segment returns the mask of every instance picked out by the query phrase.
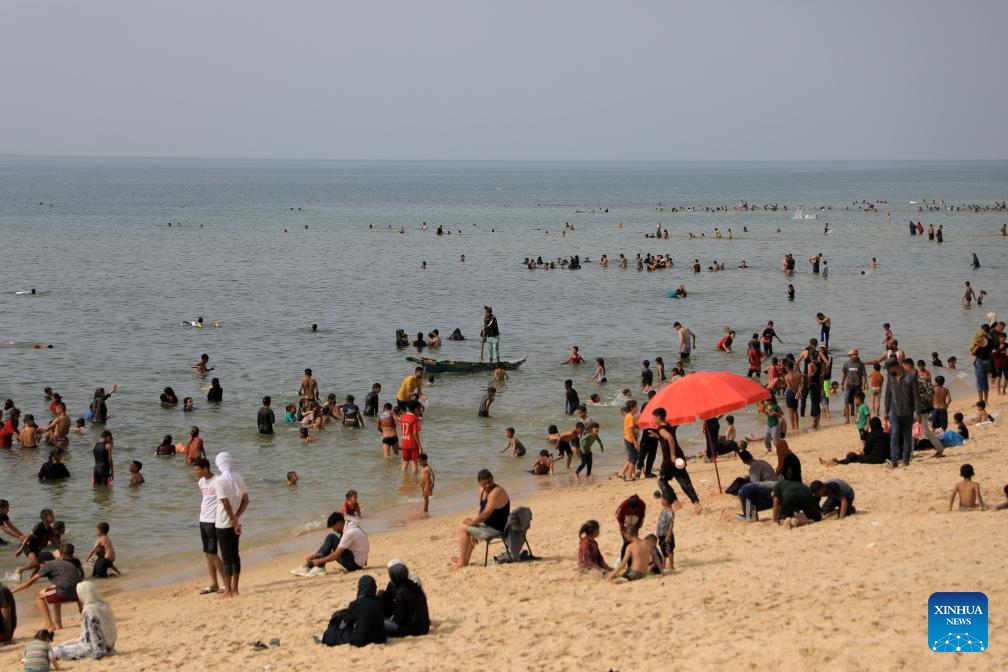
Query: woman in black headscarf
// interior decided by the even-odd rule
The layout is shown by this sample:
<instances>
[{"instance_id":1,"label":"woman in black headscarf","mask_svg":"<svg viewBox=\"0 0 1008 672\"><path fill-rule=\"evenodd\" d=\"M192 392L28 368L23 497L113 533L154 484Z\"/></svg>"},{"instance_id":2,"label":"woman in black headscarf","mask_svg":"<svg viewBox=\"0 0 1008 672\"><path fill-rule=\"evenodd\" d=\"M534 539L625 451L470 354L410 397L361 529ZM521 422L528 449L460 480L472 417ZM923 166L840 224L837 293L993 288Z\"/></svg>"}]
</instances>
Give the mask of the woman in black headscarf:
<instances>
[{"instance_id":1,"label":"woman in black headscarf","mask_svg":"<svg viewBox=\"0 0 1008 672\"><path fill-rule=\"evenodd\" d=\"M430 622L427 600L419 581L410 576L408 568L400 561L394 560L389 563L388 570L390 582L383 594L385 621L385 628L388 635L395 637L416 636L429 634Z\"/></svg>"},{"instance_id":2,"label":"woman in black headscarf","mask_svg":"<svg viewBox=\"0 0 1008 672\"><path fill-rule=\"evenodd\" d=\"M330 646L345 644L362 647L372 643L383 643L387 640L384 622L384 607L381 599L377 598L377 585L373 577L364 574L358 581L357 599L351 602L347 608L334 613L320 642Z\"/></svg>"}]
</instances>

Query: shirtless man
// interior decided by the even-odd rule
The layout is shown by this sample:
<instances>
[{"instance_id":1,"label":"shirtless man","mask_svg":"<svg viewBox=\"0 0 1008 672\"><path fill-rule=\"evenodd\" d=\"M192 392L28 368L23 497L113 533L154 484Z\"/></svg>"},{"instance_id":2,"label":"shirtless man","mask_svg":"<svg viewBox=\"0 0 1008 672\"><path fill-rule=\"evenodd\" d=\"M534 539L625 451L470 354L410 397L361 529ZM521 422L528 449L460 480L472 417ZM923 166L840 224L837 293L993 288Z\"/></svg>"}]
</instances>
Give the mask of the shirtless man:
<instances>
[{"instance_id":1,"label":"shirtless man","mask_svg":"<svg viewBox=\"0 0 1008 672\"><path fill-rule=\"evenodd\" d=\"M304 378L301 380L298 392L302 399L307 400L317 401L319 397L317 381L312 376L312 371L310 368L306 368Z\"/></svg>"},{"instance_id":2,"label":"shirtless man","mask_svg":"<svg viewBox=\"0 0 1008 672\"><path fill-rule=\"evenodd\" d=\"M62 401L57 404L56 411L56 415L51 422L39 430L46 432L46 443L51 446L62 450L66 448L69 442L67 436L69 432L71 422L66 412L65 404Z\"/></svg>"},{"instance_id":3,"label":"shirtless man","mask_svg":"<svg viewBox=\"0 0 1008 672\"><path fill-rule=\"evenodd\" d=\"M625 528L625 537L628 542L620 563L609 575L609 580L613 582L619 579L624 579L629 582L644 578L647 576L651 555L650 549L646 541L639 537L637 525L629 522Z\"/></svg>"},{"instance_id":4,"label":"shirtless man","mask_svg":"<svg viewBox=\"0 0 1008 672\"><path fill-rule=\"evenodd\" d=\"M784 373L785 394L785 404L788 410L790 423L789 427L795 433L799 433L799 424L798 401L800 397L803 380L802 374L797 370L790 360L784 360L785 374Z\"/></svg>"},{"instance_id":5,"label":"shirtless man","mask_svg":"<svg viewBox=\"0 0 1008 672\"><path fill-rule=\"evenodd\" d=\"M201 459L205 459L206 457L203 439L199 435L200 431L198 426L192 426L190 432L190 439L187 444L176 444L176 452L185 453L185 464L193 464Z\"/></svg>"},{"instance_id":6,"label":"shirtless man","mask_svg":"<svg viewBox=\"0 0 1008 672\"><path fill-rule=\"evenodd\" d=\"M36 448L38 445L38 441L42 431L35 422L33 414L27 414L25 417L25 425L20 431L18 435L19 442L22 448Z\"/></svg>"},{"instance_id":7,"label":"shirtless man","mask_svg":"<svg viewBox=\"0 0 1008 672\"><path fill-rule=\"evenodd\" d=\"M684 359L688 358L692 350L695 346L696 336L689 328L676 321L673 325L678 334L679 342L679 349L680 357Z\"/></svg>"}]
</instances>

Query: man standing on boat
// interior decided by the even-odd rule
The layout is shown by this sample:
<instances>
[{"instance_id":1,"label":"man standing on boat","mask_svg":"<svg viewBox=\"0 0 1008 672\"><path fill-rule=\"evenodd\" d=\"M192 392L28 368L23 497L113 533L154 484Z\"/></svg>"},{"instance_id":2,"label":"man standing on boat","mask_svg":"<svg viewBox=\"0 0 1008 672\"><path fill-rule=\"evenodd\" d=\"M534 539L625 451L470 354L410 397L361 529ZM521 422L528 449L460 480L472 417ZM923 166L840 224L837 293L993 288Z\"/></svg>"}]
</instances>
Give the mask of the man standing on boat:
<instances>
[{"instance_id":1,"label":"man standing on boat","mask_svg":"<svg viewBox=\"0 0 1008 672\"><path fill-rule=\"evenodd\" d=\"M485 312L481 334L483 341L488 347L488 361L500 361L499 346L499 330L496 316L494 316L491 307L485 306L484 308Z\"/></svg>"}]
</instances>

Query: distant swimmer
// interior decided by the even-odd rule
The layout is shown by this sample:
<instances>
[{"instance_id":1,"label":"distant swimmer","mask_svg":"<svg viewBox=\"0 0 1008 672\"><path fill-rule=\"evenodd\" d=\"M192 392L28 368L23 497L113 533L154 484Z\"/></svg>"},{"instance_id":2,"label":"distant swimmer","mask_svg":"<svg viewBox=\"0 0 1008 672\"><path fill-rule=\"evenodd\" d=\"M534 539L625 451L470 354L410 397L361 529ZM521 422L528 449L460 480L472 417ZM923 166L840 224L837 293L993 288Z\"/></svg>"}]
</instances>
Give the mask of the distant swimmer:
<instances>
[{"instance_id":1,"label":"distant swimmer","mask_svg":"<svg viewBox=\"0 0 1008 672\"><path fill-rule=\"evenodd\" d=\"M46 343L36 343L32 346L34 350L35 349L51 349L54 347L52 344Z\"/></svg>"},{"instance_id":2,"label":"distant swimmer","mask_svg":"<svg viewBox=\"0 0 1008 672\"><path fill-rule=\"evenodd\" d=\"M973 253L972 256L971 268L975 269L980 268L981 265L977 256L976 253Z\"/></svg>"},{"instance_id":3,"label":"distant swimmer","mask_svg":"<svg viewBox=\"0 0 1008 672\"><path fill-rule=\"evenodd\" d=\"M790 301L794 301L795 299L795 289L793 285L794 284L790 284L789 283L787 293L789 302Z\"/></svg>"},{"instance_id":4,"label":"distant swimmer","mask_svg":"<svg viewBox=\"0 0 1008 672\"><path fill-rule=\"evenodd\" d=\"M31 290L25 290L15 291L15 295L27 295L34 296L38 295L38 291L34 288L29 289Z\"/></svg>"},{"instance_id":5,"label":"distant swimmer","mask_svg":"<svg viewBox=\"0 0 1008 672\"><path fill-rule=\"evenodd\" d=\"M315 333L318 331L318 325L315 323L314 322L311 326L311 330L314 334Z\"/></svg>"}]
</instances>

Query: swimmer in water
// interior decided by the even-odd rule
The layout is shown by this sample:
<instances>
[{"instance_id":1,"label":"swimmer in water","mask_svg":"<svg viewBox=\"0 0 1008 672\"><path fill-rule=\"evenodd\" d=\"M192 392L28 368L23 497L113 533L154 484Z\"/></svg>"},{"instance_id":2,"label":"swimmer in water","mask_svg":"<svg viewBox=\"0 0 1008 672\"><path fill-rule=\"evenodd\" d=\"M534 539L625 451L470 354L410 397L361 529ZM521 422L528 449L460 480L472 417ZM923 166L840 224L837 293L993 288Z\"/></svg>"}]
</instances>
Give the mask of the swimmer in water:
<instances>
[{"instance_id":1,"label":"swimmer in water","mask_svg":"<svg viewBox=\"0 0 1008 672\"><path fill-rule=\"evenodd\" d=\"M793 285L794 284L790 284L789 283L787 293L789 302L790 301L794 301L795 299L795 289Z\"/></svg>"}]
</instances>

